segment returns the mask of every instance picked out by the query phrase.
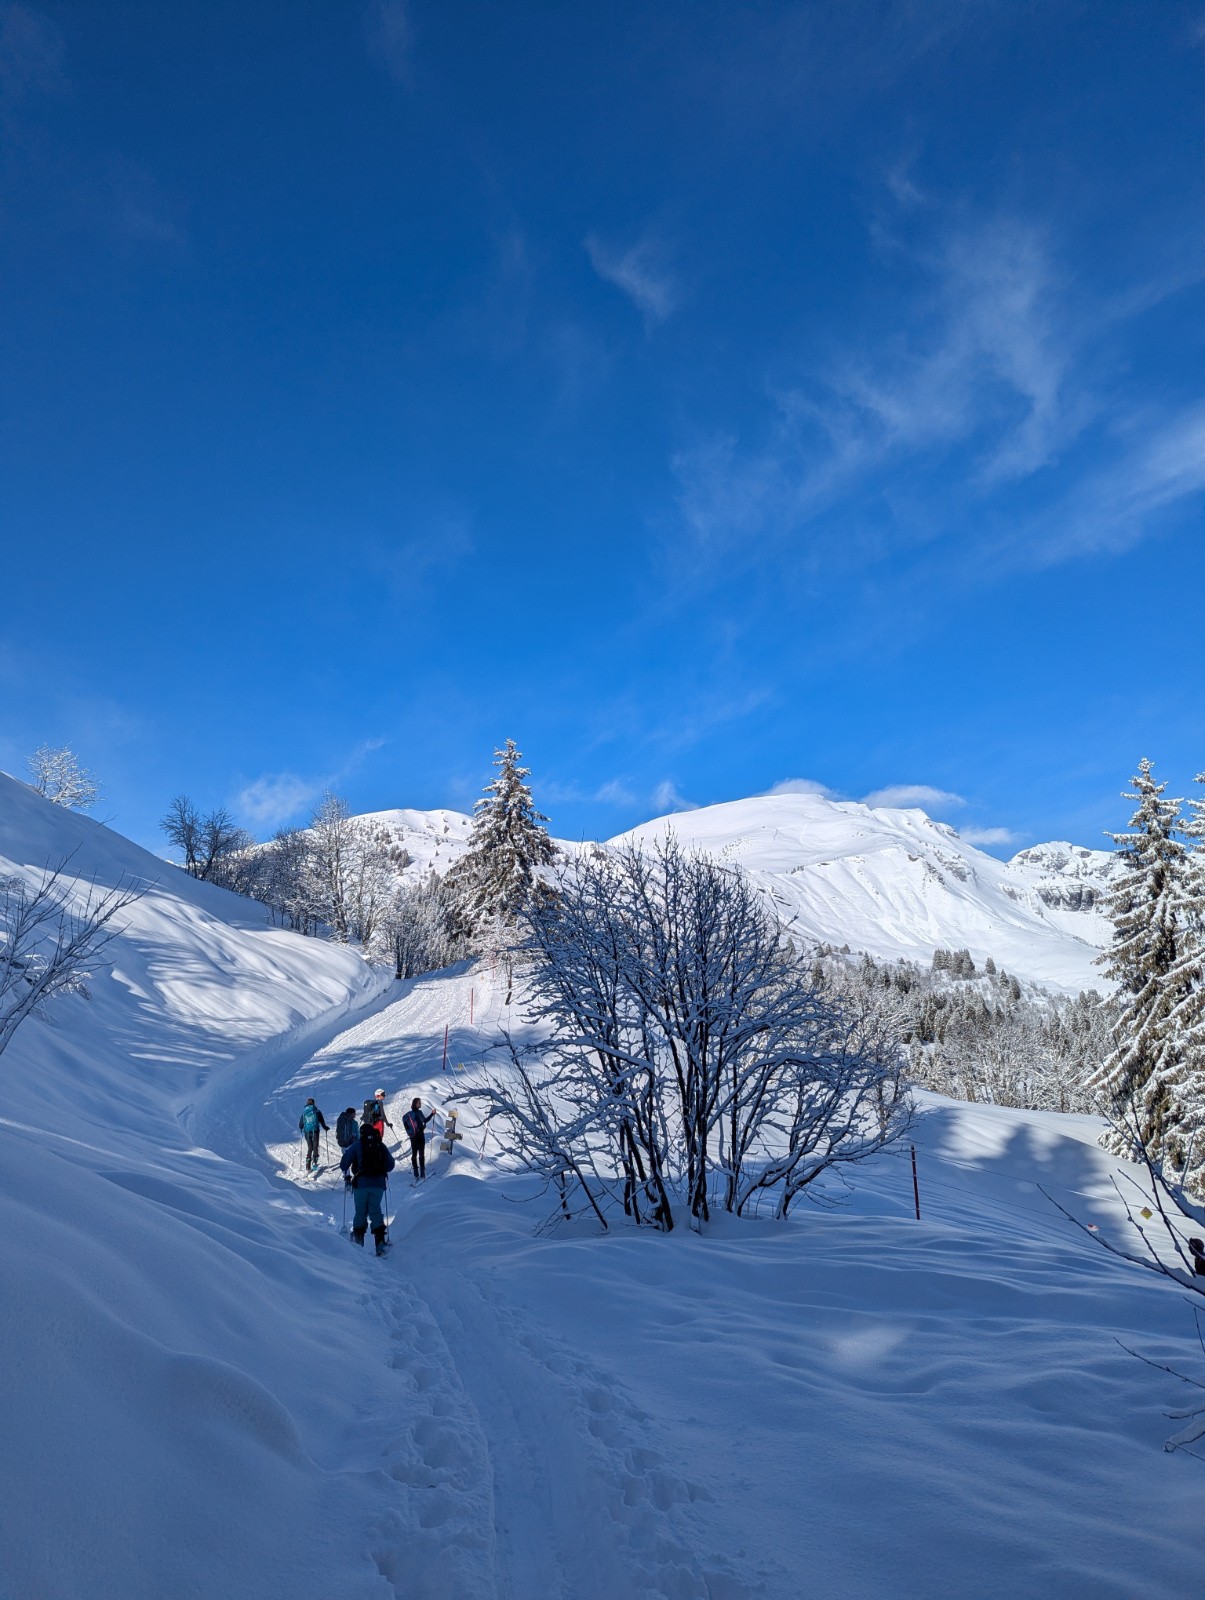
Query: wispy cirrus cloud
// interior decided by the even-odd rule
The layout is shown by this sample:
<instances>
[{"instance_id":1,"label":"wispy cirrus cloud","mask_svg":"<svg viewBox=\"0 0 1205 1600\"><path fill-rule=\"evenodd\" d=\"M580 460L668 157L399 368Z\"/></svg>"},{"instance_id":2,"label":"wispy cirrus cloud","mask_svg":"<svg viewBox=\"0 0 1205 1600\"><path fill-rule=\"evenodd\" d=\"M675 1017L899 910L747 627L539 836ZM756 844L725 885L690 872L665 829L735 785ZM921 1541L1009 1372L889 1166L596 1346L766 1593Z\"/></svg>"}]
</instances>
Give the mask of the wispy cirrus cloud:
<instances>
[{"instance_id":1,"label":"wispy cirrus cloud","mask_svg":"<svg viewBox=\"0 0 1205 1600\"><path fill-rule=\"evenodd\" d=\"M1122 550L1149 535L1172 509L1205 492L1205 406L1136 398L1126 355L1131 323L1205 276L1205 246L1185 236L1175 263L1160 260L1148 278L1122 293L1094 293L1065 266L1053 229L1014 215L951 223L909 180L891 184L899 234L881 229L881 269L900 286L880 299L894 310L887 323L806 365L794 381L766 386L770 417L760 442L723 431L695 439L672 456L681 518L697 552L713 562L776 553L809 563L865 567L940 539L983 575Z\"/></svg>"},{"instance_id":2,"label":"wispy cirrus cloud","mask_svg":"<svg viewBox=\"0 0 1205 1600\"><path fill-rule=\"evenodd\" d=\"M585 247L597 275L623 292L632 302L650 325L665 321L679 304L679 290L674 278L666 266L664 249L647 237L626 248L610 245L592 233L585 241Z\"/></svg>"},{"instance_id":3,"label":"wispy cirrus cloud","mask_svg":"<svg viewBox=\"0 0 1205 1600\"><path fill-rule=\"evenodd\" d=\"M66 89L67 81L64 69L64 41L61 33L49 16L27 4L14 3L0 5L0 100L11 106L39 94L60 93Z\"/></svg>"},{"instance_id":4,"label":"wispy cirrus cloud","mask_svg":"<svg viewBox=\"0 0 1205 1600\"><path fill-rule=\"evenodd\" d=\"M696 803L684 797L677 788L673 780L665 779L658 784L652 794L652 804L658 814L695 810L700 808Z\"/></svg>"},{"instance_id":5,"label":"wispy cirrus cloud","mask_svg":"<svg viewBox=\"0 0 1205 1600\"><path fill-rule=\"evenodd\" d=\"M410 89L414 84L413 29L407 0L371 0L366 21L366 32L371 53L394 82Z\"/></svg>"}]
</instances>

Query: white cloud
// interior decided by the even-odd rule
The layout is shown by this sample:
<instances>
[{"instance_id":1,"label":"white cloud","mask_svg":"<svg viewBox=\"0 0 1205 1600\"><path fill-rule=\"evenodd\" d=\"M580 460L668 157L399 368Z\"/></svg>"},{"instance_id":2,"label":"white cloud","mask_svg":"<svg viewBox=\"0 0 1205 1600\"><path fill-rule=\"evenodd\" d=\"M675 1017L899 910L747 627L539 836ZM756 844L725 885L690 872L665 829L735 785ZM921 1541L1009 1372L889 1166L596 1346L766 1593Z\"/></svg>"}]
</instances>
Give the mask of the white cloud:
<instances>
[{"instance_id":1,"label":"white cloud","mask_svg":"<svg viewBox=\"0 0 1205 1600\"><path fill-rule=\"evenodd\" d=\"M234 801L237 813L255 828L274 829L296 819L316 801L324 786L321 782L307 780L294 773L264 774L243 788Z\"/></svg>"},{"instance_id":2,"label":"white cloud","mask_svg":"<svg viewBox=\"0 0 1205 1600\"><path fill-rule=\"evenodd\" d=\"M1006 827L995 827L979 828L971 827L959 829L959 835L965 842L975 845L998 845L1019 843L1024 836Z\"/></svg>"},{"instance_id":3,"label":"white cloud","mask_svg":"<svg viewBox=\"0 0 1205 1600\"><path fill-rule=\"evenodd\" d=\"M960 795L930 786L901 784L883 787L863 797L862 803L868 806L893 809L914 807L946 809L963 806L966 802Z\"/></svg>"},{"instance_id":4,"label":"white cloud","mask_svg":"<svg viewBox=\"0 0 1205 1600\"><path fill-rule=\"evenodd\" d=\"M652 803L658 814L698 809L697 804L687 799L680 794L672 780L666 779L657 785L652 795Z\"/></svg>"},{"instance_id":5,"label":"white cloud","mask_svg":"<svg viewBox=\"0 0 1205 1600\"><path fill-rule=\"evenodd\" d=\"M597 274L627 295L649 323L658 323L668 319L678 304L678 291L674 280L660 259L661 253L648 238L622 250L606 245L593 234L585 239L585 247Z\"/></svg>"},{"instance_id":6,"label":"white cloud","mask_svg":"<svg viewBox=\"0 0 1205 1600\"><path fill-rule=\"evenodd\" d=\"M612 779L599 786L593 798L599 802L624 807L635 805L638 797L622 780Z\"/></svg>"},{"instance_id":7,"label":"white cloud","mask_svg":"<svg viewBox=\"0 0 1205 1600\"><path fill-rule=\"evenodd\" d=\"M792 778L779 781L766 791L766 795L797 794L815 795L827 799L838 799L837 792L821 782L803 778Z\"/></svg>"}]
</instances>

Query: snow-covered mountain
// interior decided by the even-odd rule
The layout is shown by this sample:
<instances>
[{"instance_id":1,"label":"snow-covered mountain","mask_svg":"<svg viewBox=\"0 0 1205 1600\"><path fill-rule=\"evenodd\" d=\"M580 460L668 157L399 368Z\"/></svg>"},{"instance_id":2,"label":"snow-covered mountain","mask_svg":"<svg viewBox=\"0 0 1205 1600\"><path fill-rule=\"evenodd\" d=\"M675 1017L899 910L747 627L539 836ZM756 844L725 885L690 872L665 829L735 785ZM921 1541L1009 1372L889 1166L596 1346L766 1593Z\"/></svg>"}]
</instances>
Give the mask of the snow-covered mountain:
<instances>
[{"instance_id":1,"label":"snow-covered mountain","mask_svg":"<svg viewBox=\"0 0 1205 1600\"><path fill-rule=\"evenodd\" d=\"M0 876L29 880L66 855L79 882L140 884L90 1002L71 996L20 1029L0 1061L0 1331L7 1448L0 1451L0 1594L7 1600L248 1600L316 1592L349 1600L456 1600L847 1596L1122 1597L1196 1592L1197 1463L1161 1449L1183 1386L1128 1356L1119 1344L1191 1373L1200 1354L1182 1290L1094 1248L1037 1194L1037 1184L1120 1243L1128 1240L1115 1159L1098 1148L1096 1120L923 1099L915 1134L923 1221L916 1220L909 1163L888 1153L862 1169L841 1207L802 1207L785 1223L719 1218L704 1234L538 1227L552 1204L539 1182L521 1178L480 1107L459 1105L461 1140L428 1156L429 1182L411 1187L404 1160L388 1191L394 1251L380 1261L340 1236L346 1195L337 1172L303 1175L296 1122L308 1095L332 1115L383 1085L395 1124L413 1094L440 1109L519 1011L487 962L385 987L352 951L268 927L262 908L186 877L120 837L0 776ZM443 852L452 833L420 822L407 825ZM1035 886L1061 871L1044 858L1024 868ZM887 879L899 828L879 852Z\"/></svg>"},{"instance_id":2,"label":"snow-covered mountain","mask_svg":"<svg viewBox=\"0 0 1205 1600\"><path fill-rule=\"evenodd\" d=\"M1117 861L1114 854L1061 843L1033 846L1004 863L967 843L951 826L933 821L920 809L876 808L804 794L785 794L728 802L654 819L619 837L651 838L672 829L680 840L743 867L761 882L780 911L805 939L868 952L877 958L929 961L935 948L968 949L979 964L988 956L1023 980L1070 992L1107 986L1094 962L1110 934L1100 901ZM369 814L413 860L413 870L445 870L464 848L472 820L457 812L400 810Z\"/></svg>"}]
</instances>

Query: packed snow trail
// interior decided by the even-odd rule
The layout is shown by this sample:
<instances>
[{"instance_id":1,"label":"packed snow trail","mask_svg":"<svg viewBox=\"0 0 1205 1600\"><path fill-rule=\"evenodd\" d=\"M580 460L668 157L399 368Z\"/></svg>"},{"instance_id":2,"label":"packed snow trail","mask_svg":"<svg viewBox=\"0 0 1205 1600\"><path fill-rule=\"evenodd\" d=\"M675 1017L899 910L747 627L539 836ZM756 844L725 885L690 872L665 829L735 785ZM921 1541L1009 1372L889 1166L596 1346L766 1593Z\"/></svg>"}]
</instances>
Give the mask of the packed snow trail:
<instances>
[{"instance_id":1,"label":"packed snow trail","mask_svg":"<svg viewBox=\"0 0 1205 1600\"><path fill-rule=\"evenodd\" d=\"M534 1237L548 1206L480 1154L480 1130L463 1111L466 1138L450 1158L429 1143L427 1183L412 1186L404 1136L389 1193L394 1249L386 1261L363 1260L339 1238L339 1176L274 1178L306 1210L323 1248L336 1248L368 1318L385 1330L405 1398L373 1421L397 1508L381 1519L372 1559L399 1596L674 1600L923 1597L972 1589L986 1597L1123 1600L1197 1582L1186 1540L1199 1485L1193 1463L1161 1453L1167 1392L1115 1340L1192 1369L1191 1323L1179 1292L1082 1245L1037 1189L1040 1181L1084 1215L1115 1222L1114 1163L1096 1148L1093 1121L955 1105L928 1096L918 1138L924 1221L913 1221L909 1163L896 1154L863 1169L842 1211L801 1210L788 1225L720 1218L707 1235L576 1231ZM277 1174L286 1170L300 1108L312 1093L329 1117L385 1086L395 1130L413 1093L437 1105L496 1036L504 993L477 967L401 984L302 1055L266 1059L249 1098L232 1072L215 1082L206 1112L211 1130L224 1119L228 1146Z\"/></svg>"}]
</instances>

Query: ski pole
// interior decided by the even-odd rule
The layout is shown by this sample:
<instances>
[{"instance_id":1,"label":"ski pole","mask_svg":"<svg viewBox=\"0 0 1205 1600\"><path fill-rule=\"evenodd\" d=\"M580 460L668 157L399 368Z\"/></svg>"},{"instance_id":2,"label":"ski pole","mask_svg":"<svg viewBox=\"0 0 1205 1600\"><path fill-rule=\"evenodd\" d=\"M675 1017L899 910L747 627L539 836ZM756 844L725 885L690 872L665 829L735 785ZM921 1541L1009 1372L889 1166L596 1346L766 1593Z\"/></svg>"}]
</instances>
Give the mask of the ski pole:
<instances>
[{"instance_id":1,"label":"ski pole","mask_svg":"<svg viewBox=\"0 0 1205 1600\"><path fill-rule=\"evenodd\" d=\"M340 1233L345 1236L347 1232L346 1223L347 1195L348 1184L344 1181L343 1190L343 1195L342 1218Z\"/></svg>"}]
</instances>

